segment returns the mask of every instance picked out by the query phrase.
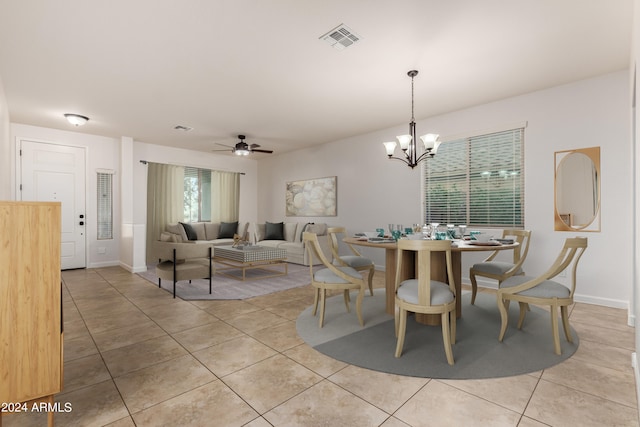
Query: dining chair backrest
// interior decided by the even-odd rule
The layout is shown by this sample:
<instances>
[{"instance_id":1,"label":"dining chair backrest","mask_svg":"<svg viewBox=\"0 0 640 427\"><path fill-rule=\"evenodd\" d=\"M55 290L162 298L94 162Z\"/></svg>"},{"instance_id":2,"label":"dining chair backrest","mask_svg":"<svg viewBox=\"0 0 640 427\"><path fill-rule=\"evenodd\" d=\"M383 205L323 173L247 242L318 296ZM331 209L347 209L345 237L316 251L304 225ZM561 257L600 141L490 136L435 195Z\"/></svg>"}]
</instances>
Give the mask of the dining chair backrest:
<instances>
[{"instance_id":1,"label":"dining chair backrest","mask_svg":"<svg viewBox=\"0 0 640 427\"><path fill-rule=\"evenodd\" d=\"M400 239L397 243L396 290L397 291L402 281L403 261L405 251L413 251L418 253L416 258L416 267L418 283L418 304L424 306L431 306L431 287L430 285L432 273L432 253L437 252L443 252L445 256L447 279L449 287L455 295L456 292L453 272L451 252L451 241L447 240L420 240Z\"/></svg>"},{"instance_id":2,"label":"dining chair backrest","mask_svg":"<svg viewBox=\"0 0 640 427\"><path fill-rule=\"evenodd\" d=\"M327 227L327 237L329 240L329 246L334 259L340 259L340 247L339 236L347 234L347 229L344 227ZM348 245L353 253L358 256L361 254L354 248L350 245Z\"/></svg>"},{"instance_id":3,"label":"dining chair backrest","mask_svg":"<svg viewBox=\"0 0 640 427\"><path fill-rule=\"evenodd\" d=\"M539 277L545 280L549 280L555 277L568 268L572 263L571 270L571 280L570 297L573 298L576 286L576 276L578 263L588 245L588 239L585 237L575 237L566 239L562 249L551 267Z\"/></svg>"},{"instance_id":4,"label":"dining chair backrest","mask_svg":"<svg viewBox=\"0 0 640 427\"><path fill-rule=\"evenodd\" d=\"M309 262L311 270L315 264L314 258L318 259L321 263L327 266L331 264L322 250L319 243L317 234L309 232L303 232L303 240L305 248L308 252Z\"/></svg>"},{"instance_id":5,"label":"dining chair backrest","mask_svg":"<svg viewBox=\"0 0 640 427\"><path fill-rule=\"evenodd\" d=\"M531 238L531 230L513 229L503 229L503 238L514 237L516 242L519 244L513 251L513 264L519 264L522 259L523 262L527 255L529 250L529 246Z\"/></svg>"}]
</instances>

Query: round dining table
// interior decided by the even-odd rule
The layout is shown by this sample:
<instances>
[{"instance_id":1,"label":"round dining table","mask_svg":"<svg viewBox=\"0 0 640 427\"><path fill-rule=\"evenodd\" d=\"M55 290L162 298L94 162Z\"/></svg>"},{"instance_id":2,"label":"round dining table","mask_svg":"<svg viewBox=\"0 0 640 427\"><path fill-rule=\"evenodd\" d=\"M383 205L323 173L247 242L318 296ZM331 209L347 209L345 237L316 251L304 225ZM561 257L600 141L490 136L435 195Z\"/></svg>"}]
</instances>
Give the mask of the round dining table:
<instances>
[{"instance_id":1,"label":"round dining table","mask_svg":"<svg viewBox=\"0 0 640 427\"><path fill-rule=\"evenodd\" d=\"M374 242L355 237L344 237L343 242L352 245L380 248L385 249L385 274L386 310L388 314L394 315L395 307L395 287L397 259L397 242ZM469 252L510 250L516 248L520 243L495 244L498 242L492 242L485 244L473 244L463 240L456 240L452 246L452 264L454 280L456 291L456 317L461 317L462 311L461 303L462 253ZM431 272L432 279L448 283L444 253L432 253ZM400 281L416 277L414 253L410 251L403 251L402 269L400 276ZM421 323L432 325L439 325L441 321L440 315L416 314L416 320Z\"/></svg>"}]
</instances>

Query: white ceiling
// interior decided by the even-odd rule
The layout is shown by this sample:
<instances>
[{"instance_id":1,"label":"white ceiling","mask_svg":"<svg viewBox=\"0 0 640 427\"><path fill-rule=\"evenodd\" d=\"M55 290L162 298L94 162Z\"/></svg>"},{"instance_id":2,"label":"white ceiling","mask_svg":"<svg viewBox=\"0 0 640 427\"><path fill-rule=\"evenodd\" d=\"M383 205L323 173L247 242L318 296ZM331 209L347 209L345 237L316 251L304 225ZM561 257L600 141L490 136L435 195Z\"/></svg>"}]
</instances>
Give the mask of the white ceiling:
<instances>
[{"instance_id":1,"label":"white ceiling","mask_svg":"<svg viewBox=\"0 0 640 427\"><path fill-rule=\"evenodd\" d=\"M0 0L0 76L6 95L11 122L75 131L61 116L69 112L90 116L90 122L77 131L113 137L128 136L143 142L207 151L219 148L215 143L235 144L237 134L247 134L247 143L256 143L279 153L407 123L410 118L410 79L406 74L411 68L421 71L415 80L415 116L419 119L623 69L629 65L633 0L315 0L55 0ZM340 52L318 38L342 22L363 40ZM186 133L172 129L179 124L195 129Z\"/></svg>"}]
</instances>

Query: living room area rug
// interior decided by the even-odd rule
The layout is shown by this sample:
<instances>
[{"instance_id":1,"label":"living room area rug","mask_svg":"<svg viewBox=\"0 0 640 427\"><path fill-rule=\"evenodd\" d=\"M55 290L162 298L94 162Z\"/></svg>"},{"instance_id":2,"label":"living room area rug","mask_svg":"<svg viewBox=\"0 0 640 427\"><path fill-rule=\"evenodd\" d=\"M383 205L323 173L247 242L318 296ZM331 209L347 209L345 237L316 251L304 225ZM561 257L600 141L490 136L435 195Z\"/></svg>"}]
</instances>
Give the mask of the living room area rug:
<instances>
[{"instance_id":1,"label":"living room area rug","mask_svg":"<svg viewBox=\"0 0 640 427\"><path fill-rule=\"evenodd\" d=\"M288 275L273 277L265 277L272 275L274 271L268 271L258 268L246 269L246 281L239 280L214 273L212 280L212 293L209 295L209 279L193 279L190 284L188 280L178 281L176 285L176 295L185 300L241 300L303 286L310 284L309 266L288 263ZM136 274L158 286L158 278L155 273L155 266L148 266L147 271ZM163 289L171 293L173 292L173 281L163 279L161 283ZM242 277L242 271L238 270L225 270L225 273Z\"/></svg>"},{"instance_id":2,"label":"living room area rug","mask_svg":"<svg viewBox=\"0 0 640 427\"><path fill-rule=\"evenodd\" d=\"M316 350L335 359L364 368L395 374L418 377L449 379L479 379L512 376L535 372L551 367L571 357L578 348L579 340L576 331L571 328L574 344L567 342L561 330L562 355L558 356L554 352L549 312L534 306L527 312L522 331L517 329L519 306L512 303L509 312L509 325L503 343L498 341L501 320L494 294L478 293L475 305L470 305L470 292L462 295L462 317L457 319L456 344L452 346L455 362L453 366L448 365L443 346L442 330L440 326L428 326L417 323L411 314L407 320L407 329L402 356L395 359L396 338L393 317L385 312L385 289L376 289L373 297L365 296L362 309L365 326L360 328L352 302L351 312L347 313L341 295L327 298L324 328L318 328L318 317L311 314L312 306L305 309L297 319L297 331L301 338Z\"/></svg>"}]
</instances>

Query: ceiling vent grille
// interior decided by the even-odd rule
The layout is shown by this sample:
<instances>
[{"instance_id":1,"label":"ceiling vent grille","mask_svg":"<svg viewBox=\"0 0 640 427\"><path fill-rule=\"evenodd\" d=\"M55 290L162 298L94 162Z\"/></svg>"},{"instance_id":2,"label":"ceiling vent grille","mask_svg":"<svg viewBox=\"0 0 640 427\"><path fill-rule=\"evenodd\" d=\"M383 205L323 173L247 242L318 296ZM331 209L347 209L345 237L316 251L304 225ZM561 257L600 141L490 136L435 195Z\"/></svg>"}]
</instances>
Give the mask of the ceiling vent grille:
<instances>
[{"instance_id":1,"label":"ceiling vent grille","mask_svg":"<svg viewBox=\"0 0 640 427\"><path fill-rule=\"evenodd\" d=\"M328 43L333 47L339 50L342 50L352 45L361 40L361 37L355 34L347 27L343 23L338 26L327 33L321 36L320 38Z\"/></svg>"}]
</instances>

